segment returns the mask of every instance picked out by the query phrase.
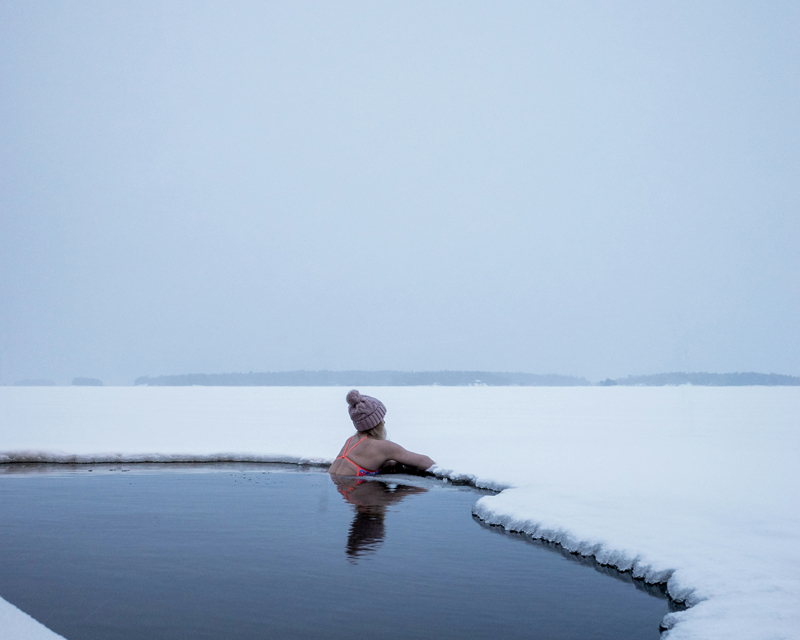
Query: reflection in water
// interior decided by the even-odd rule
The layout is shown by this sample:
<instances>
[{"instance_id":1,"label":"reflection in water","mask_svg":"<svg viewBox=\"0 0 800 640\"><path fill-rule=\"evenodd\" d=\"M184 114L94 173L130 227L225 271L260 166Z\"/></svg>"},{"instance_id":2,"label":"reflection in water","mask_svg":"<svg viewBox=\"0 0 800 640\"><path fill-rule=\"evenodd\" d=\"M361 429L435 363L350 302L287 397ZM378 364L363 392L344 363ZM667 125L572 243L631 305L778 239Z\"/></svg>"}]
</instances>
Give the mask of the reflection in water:
<instances>
[{"instance_id":1,"label":"reflection in water","mask_svg":"<svg viewBox=\"0 0 800 640\"><path fill-rule=\"evenodd\" d=\"M385 527L384 522L387 507L400 501L410 495L424 493L429 490L421 487L387 483L376 480L366 480L355 477L331 476L339 492L347 502L353 505L355 512L347 540L346 553L352 562L357 562L359 557L376 551L385 538Z\"/></svg>"}]
</instances>

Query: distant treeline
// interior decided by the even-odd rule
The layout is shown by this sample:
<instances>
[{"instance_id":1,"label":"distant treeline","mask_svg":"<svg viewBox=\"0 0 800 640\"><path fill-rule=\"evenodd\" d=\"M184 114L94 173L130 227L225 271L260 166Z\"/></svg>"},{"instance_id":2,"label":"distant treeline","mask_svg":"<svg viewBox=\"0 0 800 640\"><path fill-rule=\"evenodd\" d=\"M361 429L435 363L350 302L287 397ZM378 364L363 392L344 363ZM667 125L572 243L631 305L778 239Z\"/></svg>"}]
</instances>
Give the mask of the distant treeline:
<instances>
[{"instance_id":1,"label":"distant treeline","mask_svg":"<svg viewBox=\"0 0 800 640\"><path fill-rule=\"evenodd\" d=\"M614 386L618 385L631 386L658 386L687 384L701 386L800 386L800 377L778 374L767 374L751 372L741 373L692 373L676 372L639 376L630 376L614 380L608 379L597 384L604 386Z\"/></svg>"},{"instance_id":2,"label":"distant treeline","mask_svg":"<svg viewBox=\"0 0 800 640\"><path fill-rule=\"evenodd\" d=\"M15 386L55 386L57 382L47 379L27 379L25 380L21 380L14 383ZM71 384L75 386L104 386L102 381L95 378L77 377L73 379Z\"/></svg>"},{"instance_id":3,"label":"distant treeline","mask_svg":"<svg viewBox=\"0 0 800 640\"><path fill-rule=\"evenodd\" d=\"M94 378L84 377L77 377L72 380L72 385L77 386L104 386L102 381L98 379Z\"/></svg>"},{"instance_id":4,"label":"distant treeline","mask_svg":"<svg viewBox=\"0 0 800 640\"><path fill-rule=\"evenodd\" d=\"M280 372L204 374L189 374L151 377L145 376L136 379L134 385L167 386L374 386L466 386L475 385L498 386L589 386L589 382L583 378L553 374L545 375L522 373L506 373L475 371L438 371L416 372L394 371L301 371Z\"/></svg>"}]
</instances>

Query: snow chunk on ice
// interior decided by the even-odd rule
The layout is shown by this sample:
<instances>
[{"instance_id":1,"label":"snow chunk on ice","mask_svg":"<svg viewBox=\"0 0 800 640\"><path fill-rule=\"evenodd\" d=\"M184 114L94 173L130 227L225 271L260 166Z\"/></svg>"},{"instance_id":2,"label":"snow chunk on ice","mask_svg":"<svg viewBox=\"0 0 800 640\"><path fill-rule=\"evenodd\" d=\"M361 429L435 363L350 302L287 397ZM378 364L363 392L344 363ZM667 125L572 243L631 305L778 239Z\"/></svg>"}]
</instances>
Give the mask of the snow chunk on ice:
<instances>
[{"instance_id":1,"label":"snow chunk on ice","mask_svg":"<svg viewBox=\"0 0 800 640\"><path fill-rule=\"evenodd\" d=\"M55 633L28 615L1 598L0 599L0 637L10 640L63 640L62 636Z\"/></svg>"}]
</instances>

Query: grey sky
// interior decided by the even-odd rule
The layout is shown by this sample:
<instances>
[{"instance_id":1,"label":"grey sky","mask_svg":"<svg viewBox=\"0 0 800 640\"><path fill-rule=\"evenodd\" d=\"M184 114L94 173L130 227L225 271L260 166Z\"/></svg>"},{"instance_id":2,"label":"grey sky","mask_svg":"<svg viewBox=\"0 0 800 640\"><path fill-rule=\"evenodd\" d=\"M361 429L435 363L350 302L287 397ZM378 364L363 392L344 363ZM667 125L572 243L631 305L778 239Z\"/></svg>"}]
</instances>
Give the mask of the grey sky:
<instances>
[{"instance_id":1,"label":"grey sky","mask_svg":"<svg viewBox=\"0 0 800 640\"><path fill-rule=\"evenodd\" d=\"M599 378L674 370L800 372L800 4L793 2L535 3L487 2L154 3L37 3L5 1L0 12L0 383L35 377L67 382L77 375L126 384L144 374L300 369L474 369L564 373Z\"/></svg>"}]
</instances>

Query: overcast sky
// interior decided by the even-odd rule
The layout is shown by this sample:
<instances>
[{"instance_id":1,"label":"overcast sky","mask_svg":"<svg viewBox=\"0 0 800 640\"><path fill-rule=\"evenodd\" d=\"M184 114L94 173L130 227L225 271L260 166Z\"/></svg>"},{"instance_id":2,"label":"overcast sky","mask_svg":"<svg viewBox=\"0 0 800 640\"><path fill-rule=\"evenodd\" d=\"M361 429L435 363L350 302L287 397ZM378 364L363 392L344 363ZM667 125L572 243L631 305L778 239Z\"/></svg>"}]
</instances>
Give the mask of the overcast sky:
<instances>
[{"instance_id":1,"label":"overcast sky","mask_svg":"<svg viewBox=\"0 0 800 640\"><path fill-rule=\"evenodd\" d=\"M129 384L139 375L304 369L465 369L573 374L591 379L667 371L800 372L800 3L674 2L282 2L36 2L4 0L0 13L0 384L35 377L69 383L74 376L93 376L113 384Z\"/></svg>"}]
</instances>

